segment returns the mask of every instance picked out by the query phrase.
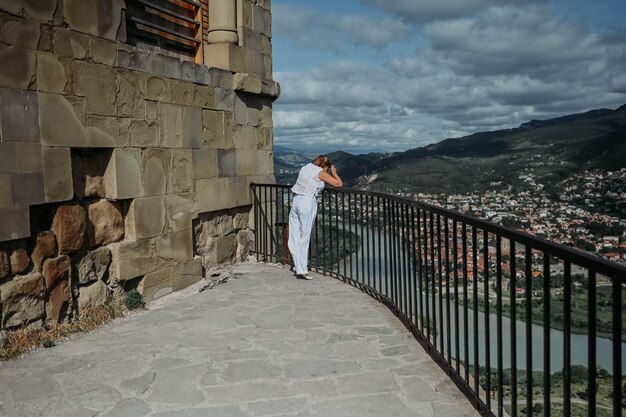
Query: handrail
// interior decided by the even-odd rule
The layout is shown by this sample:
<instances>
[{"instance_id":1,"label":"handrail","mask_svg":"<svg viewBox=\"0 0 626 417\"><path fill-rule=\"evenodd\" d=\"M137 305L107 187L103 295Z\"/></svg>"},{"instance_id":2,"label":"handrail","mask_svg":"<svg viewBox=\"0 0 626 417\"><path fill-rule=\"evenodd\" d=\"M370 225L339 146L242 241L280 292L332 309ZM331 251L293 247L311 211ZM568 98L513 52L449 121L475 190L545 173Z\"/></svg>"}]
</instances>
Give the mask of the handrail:
<instances>
[{"instance_id":1,"label":"handrail","mask_svg":"<svg viewBox=\"0 0 626 417\"><path fill-rule=\"evenodd\" d=\"M388 306L482 414L490 416L533 416L540 407L544 416L557 415L572 416L578 407L584 406L588 416L595 416L598 408L610 409L613 417L621 416L625 409L622 376L626 373L622 359L625 351L622 309L626 279L626 267L520 231L430 204L376 192L341 188L323 190L311 247L311 269L332 276L357 287ZM286 231L286 216L291 206L292 195L287 185L253 183L256 247L253 252L259 260L281 261L286 255L278 240ZM575 382L580 390L580 381L570 381L577 364L586 365L585 397L572 401ZM357 236L361 247L355 252L346 243ZM531 372L543 372L541 387L537 386ZM562 284L552 280L552 273L562 270ZM580 284L574 271L583 275L584 282ZM555 350L563 354L556 358L551 353ZM600 365L609 375L596 371ZM563 337L553 335L557 328ZM583 356L577 351L585 347ZM261 213L271 216L261 219Z\"/></svg>"}]
</instances>

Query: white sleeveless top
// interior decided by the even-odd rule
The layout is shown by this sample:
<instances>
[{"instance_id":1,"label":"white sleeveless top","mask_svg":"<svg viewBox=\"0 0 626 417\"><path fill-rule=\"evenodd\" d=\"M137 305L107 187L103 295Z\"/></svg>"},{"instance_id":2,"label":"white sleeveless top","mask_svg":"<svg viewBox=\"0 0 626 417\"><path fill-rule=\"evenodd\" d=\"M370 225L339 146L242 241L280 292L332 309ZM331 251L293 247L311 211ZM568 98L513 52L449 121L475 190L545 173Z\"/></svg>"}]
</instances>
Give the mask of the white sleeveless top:
<instances>
[{"instance_id":1,"label":"white sleeveless top","mask_svg":"<svg viewBox=\"0 0 626 417\"><path fill-rule=\"evenodd\" d=\"M323 190L325 183L319 179L319 174L322 170L322 168L310 163L300 169L298 178L295 184L292 188L292 190L295 194L313 197Z\"/></svg>"}]
</instances>

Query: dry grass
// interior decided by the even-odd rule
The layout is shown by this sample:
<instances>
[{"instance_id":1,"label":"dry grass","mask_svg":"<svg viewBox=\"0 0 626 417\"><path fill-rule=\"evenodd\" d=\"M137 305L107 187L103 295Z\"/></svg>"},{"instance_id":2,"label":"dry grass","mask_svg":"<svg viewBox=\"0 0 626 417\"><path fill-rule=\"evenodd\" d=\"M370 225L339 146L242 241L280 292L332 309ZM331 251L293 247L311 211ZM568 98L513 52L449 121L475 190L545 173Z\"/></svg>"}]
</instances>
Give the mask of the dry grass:
<instances>
[{"instance_id":1,"label":"dry grass","mask_svg":"<svg viewBox=\"0 0 626 417\"><path fill-rule=\"evenodd\" d=\"M13 359L33 349L43 346L52 346L63 339L73 334L92 331L113 320L124 315L123 298L116 298L109 304L105 306L87 308L77 317L68 322L55 325L47 329L41 328L20 328L10 332L9 336L9 340L6 346L0 348L0 362Z\"/></svg>"}]
</instances>

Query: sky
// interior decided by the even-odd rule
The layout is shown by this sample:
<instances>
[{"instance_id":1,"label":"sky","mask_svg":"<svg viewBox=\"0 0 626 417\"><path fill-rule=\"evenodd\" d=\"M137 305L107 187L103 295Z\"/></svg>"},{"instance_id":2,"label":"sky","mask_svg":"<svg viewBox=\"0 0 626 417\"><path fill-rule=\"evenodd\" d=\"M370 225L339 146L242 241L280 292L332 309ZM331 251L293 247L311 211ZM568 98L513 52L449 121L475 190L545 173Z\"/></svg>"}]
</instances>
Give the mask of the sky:
<instances>
[{"instance_id":1,"label":"sky","mask_svg":"<svg viewBox=\"0 0 626 417\"><path fill-rule=\"evenodd\" d=\"M281 84L281 97L273 104L275 145L310 153L325 153L338 150L356 153L401 151L476 132L511 128L533 119L544 119L601 108L614 109L626 103L626 0L273 0L272 5L273 26L272 35L274 79Z\"/></svg>"}]
</instances>

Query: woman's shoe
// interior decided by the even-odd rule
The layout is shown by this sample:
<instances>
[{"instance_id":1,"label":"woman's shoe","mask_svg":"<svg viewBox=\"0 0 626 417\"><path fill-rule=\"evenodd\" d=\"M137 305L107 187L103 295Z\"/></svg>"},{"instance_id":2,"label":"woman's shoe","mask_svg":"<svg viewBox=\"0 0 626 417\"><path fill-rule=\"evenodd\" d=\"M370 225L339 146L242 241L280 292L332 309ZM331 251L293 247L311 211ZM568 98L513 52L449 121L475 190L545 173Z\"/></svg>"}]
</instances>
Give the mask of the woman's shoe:
<instances>
[{"instance_id":1,"label":"woman's shoe","mask_svg":"<svg viewBox=\"0 0 626 417\"><path fill-rule=\"evenodd\" d=\"M311 280L314 278L312 277L307 274L298 274L297 277L299 279Z\"/></svg>"}]
</instances>

